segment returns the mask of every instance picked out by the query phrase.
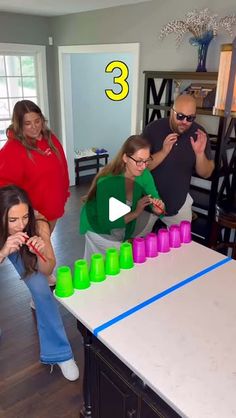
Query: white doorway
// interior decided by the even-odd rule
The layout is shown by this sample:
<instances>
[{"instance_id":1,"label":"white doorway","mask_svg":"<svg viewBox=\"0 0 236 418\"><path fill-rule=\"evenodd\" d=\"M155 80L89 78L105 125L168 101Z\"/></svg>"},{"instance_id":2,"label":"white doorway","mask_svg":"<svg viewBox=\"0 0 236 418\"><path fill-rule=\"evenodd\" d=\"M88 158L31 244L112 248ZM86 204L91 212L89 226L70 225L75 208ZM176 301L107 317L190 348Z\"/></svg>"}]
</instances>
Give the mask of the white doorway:
<instances>
[{"instance_id":1,"label":"white doorway","mask_svg":"<svg viewBox=\"0 0 236 418\"><path fill-rule=\"evenodd\" d=\"M59 63L60 99L62 127L62 142L68 161L70 180L70 186L75 184L74 162L75 150L93 147L108 149L111 159L126 138L131 134L135 134L137 127L138 74L139 70L139 43L126 44L89 45L79 46L58 46Z\"/></svg>"}]
</instances>

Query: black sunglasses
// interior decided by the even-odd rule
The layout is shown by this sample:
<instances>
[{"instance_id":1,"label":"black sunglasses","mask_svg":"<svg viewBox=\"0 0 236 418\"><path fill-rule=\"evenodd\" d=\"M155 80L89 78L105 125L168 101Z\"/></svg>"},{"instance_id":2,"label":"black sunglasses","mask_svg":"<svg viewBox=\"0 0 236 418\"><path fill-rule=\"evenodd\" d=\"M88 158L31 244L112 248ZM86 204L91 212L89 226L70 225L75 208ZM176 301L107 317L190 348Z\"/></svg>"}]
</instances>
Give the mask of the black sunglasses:
<instances>
[{"instance_id":1,"label":"black sunglasses","mask_svg":"<svg viewBox=\"0 0 236 418\"><path fill-rule=\"evenodd\" d=\"M195 120L196 116L197 115L186 115L182 113L178 112L177 112L172 108L173 111L176 115L177 120L182 121L183 121L185 118L187 122L193 122Z\"/></svg>"}]
</instances>

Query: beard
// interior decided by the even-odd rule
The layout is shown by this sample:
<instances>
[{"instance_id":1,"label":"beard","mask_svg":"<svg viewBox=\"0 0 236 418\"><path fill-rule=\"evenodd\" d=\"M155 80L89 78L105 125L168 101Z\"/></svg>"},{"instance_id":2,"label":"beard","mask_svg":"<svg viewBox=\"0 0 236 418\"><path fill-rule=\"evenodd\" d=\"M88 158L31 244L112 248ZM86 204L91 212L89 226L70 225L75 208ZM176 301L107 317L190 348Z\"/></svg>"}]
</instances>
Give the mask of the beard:
<instances>
[{"instance_id":1,"label":"beard","mask_svg":"<svg viewBox=\"0 0 236 418\"><path fill-rule=\"evenodd\" d=\"M190 125L181 124L181 121L178 121L179 123L176 122L173 116L172 118L171 116L170 121L170 128L171 128L173 132L178 133L176 134L180 135L185 132L189 130L192 124Z\"/></svg>"}]
</instances>

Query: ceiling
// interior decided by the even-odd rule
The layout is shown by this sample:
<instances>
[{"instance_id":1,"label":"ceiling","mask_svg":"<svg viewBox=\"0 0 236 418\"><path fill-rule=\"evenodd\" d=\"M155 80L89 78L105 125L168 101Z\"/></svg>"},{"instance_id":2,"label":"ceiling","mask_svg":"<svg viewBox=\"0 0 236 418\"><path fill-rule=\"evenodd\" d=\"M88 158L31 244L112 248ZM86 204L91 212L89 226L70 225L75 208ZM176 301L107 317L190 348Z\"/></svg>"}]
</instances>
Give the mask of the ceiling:
<instances>
[{"instance_id":1,"label":"ceiling","mask_svg":"<svg viewBox=\"0 0 236 418\"><path fill-rule=\"evenodd\" d=\"M20 0L0 0L0 12L6 12L26 14L34 15L47 16L57 16L88 11L106 8L139 3L151 0L65 0Z\"/></svg>"}]
</instances>

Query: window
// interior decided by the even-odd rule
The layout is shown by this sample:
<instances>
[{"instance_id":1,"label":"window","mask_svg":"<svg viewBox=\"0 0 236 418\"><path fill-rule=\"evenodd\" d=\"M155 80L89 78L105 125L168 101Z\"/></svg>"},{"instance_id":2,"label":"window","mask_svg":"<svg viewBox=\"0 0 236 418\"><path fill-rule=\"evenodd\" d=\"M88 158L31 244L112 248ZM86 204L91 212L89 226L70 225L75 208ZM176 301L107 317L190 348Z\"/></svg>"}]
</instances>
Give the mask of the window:
<instances>
[{"instance_id":1,"label":"window","mask_svg":"<svg viewBox=\"0 0 236 418\"><path fill-rule=\"evenodd\" d=\"M6 141L6 128L10 125L13 108L16 102L23 99L31 100L39 105L44 113L48 110L47 96L46 75L45 47L32 45L0 44L0 149Z\"/></svg>"}]
</instances>

